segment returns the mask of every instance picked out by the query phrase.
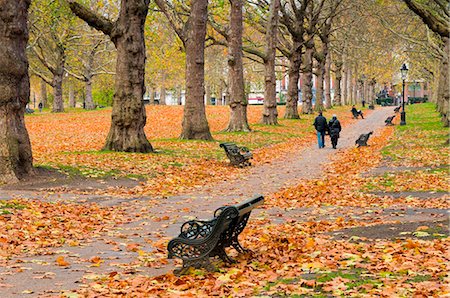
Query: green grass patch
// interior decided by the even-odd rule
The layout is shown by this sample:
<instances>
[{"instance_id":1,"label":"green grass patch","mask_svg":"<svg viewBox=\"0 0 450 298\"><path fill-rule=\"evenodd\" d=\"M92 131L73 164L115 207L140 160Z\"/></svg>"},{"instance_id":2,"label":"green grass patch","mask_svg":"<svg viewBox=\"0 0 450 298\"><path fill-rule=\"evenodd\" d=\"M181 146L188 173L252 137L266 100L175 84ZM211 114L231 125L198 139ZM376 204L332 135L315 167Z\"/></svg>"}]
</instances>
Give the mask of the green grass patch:
<instances>
[{"instance_id":1,"label":"green grass patch","mask_svg":"<svg viewBox=\"0 0 450 298\"><path fill-rule=\"evenodd\" d=\"M403 126L397 125L395 133L395 140L391 141L389 145L382 149L383 156L389 156L395 161L400 160L405 161L414 160L418 154L414 154L418 151L429 151L435 149L446 149L445 141L449 139L449 129L443 126L440 116L435 110L435 105L431 103L409 105L406 109L407 115L406 122L407 124ZM448 150L434 150L437 155L443 159L448 158ZM425 153L423 158L427 158Z\"/></svg>"},{"instance_id":2,"label":"green grass patch","mask_svg":"<svg viewBox=\"0 0 450 298\"><path fill-rule=\"evenodd\" d=\"M11 210L22 210L28 207L24 205L17 202L13 200L6 201L2 200L1 202L0 200L0 215L10 214L14 212Z\"/></svg>"},{"instance_id":3,"label":"green grass patch","mask_svg":"<svg viewBox=\"0 0 450 298\"><path fill-rule=\"evenodd\" d=\"M79 176L89 178L102 178L119 177L124 176L121 171L115 170L106 171L104 170L86 167L82 166L78 167L71 166L60 164L52 165L44 164L40 164L39 167L50 170L56 170L69 176L74 176L72 177ZM136 175L140 177L142 176Z\"/></svg>"}]
</instances>

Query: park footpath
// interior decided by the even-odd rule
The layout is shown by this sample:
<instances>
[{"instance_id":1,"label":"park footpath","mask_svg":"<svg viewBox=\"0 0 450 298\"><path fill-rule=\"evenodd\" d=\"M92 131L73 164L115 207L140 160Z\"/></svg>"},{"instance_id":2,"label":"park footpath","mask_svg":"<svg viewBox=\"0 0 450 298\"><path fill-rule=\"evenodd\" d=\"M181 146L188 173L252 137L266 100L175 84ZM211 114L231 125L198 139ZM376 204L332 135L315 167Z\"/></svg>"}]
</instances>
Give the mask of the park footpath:
<instances>
[{"instance_id":1,"label":"park footpath","mask_svg":"<svg viewBox=\"0 0 450 298\"><path fill-rule=\"evenodd\" d=\"M287 187L295 186L300 179L320 178L325 164L330 162L333 155L336 151L352 148L360 134L374 131L375 137L385 124L384 120L394 112L392 106L376 109L365 118L343 129L337 150L333 150L327 136L325 148L318 150L316 142L298 152L292 152L269 163L258 166L250 167L248 176L229 180L218 184L206 186L199 191L170 197L164 199L144 198L128 199L100 196L83 196L83 202L93 202L105 206L122 206L133 220L114 229L100 234L78 246L67 246L51 249L49 254L30 257L13 257L4 267L0 267L0 285L1 297L23 297L56 296L65 291L69 291L84 286L83 282L88 282L112 274L130 275L139 274L151 276L163 274L174 269L174 262L166 259L167 252L165 246L167 240L178 235L182 223L192 218L210 219L215 209L225 205L238 203L260 194L267 196ZM444 211L434 210L416 210L400 218L404 221L417 221L430 220L432 214L440 213L445 217ZM287 217L278 216L286 210L277 208L263 210L255 210L251 217L257 217L262 212L280 223ZM62 255L70 265L65 267L56 265L55 259ZM308 207L294 213L299 222L308 212ZM98 256L102 260L102 264L94 264L88 260ZM62 200L81 196L66 194L57 198ZM0 190L0 198L4 198L11 194ZM143 258L147 258L149 266L141 266ZM26 192L21 194L26 198Z\"/></svg>"}]
</instances>

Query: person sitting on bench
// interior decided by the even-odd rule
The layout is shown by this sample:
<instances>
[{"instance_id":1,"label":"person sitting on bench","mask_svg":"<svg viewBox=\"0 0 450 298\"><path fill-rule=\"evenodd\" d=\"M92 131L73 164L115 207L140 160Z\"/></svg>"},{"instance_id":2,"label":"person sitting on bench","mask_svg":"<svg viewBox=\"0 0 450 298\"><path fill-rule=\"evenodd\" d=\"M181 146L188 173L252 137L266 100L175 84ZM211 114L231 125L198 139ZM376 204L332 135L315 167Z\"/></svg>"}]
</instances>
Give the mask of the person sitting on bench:
<instances>
[{"instance_id":1,"label":"person sitting on bench","mask_svg":"<svg viewBox=\"0 0 450 298\"><path fill-rule=\"evenodd\" d=\"M360 116L361 116L362 119L364 119L363 114L361 110L357 110L355 106L356 105L353 105L351 111L353 115L354 118L357 119L359 115Z\"/></svg>"}]
</instances>

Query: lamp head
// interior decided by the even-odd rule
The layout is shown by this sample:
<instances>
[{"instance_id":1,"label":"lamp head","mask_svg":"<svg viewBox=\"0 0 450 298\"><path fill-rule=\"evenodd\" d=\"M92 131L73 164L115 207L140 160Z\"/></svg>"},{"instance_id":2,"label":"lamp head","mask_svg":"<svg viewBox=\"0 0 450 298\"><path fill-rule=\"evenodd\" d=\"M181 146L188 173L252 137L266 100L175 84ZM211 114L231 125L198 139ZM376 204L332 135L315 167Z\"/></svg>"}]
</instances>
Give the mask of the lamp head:
<instances>
[{"instance_id":1,"label":"lamp head","mask_svg":"<svg viewBox=\"0 0 450 298\"><path fill-rule=\"evenodd\" d=\"M405 63L404 62L400 70L401 72L401 76L403 80L406 80L408 71L408 69Z\"/></svg>"}]
</instances>

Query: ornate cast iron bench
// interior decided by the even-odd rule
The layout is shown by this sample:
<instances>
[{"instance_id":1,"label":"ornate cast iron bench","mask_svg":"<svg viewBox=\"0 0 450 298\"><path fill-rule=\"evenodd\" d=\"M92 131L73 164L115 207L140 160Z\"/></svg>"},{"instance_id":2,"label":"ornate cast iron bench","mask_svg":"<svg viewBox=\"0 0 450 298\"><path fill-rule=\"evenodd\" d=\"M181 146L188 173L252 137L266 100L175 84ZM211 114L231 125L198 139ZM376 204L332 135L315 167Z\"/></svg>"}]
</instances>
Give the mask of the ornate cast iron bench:
<instances>
[{"instance_id":1,"label":"ornate cast iron bench","mask_svg":"<svg viewBox=\"0 0 450 298\"><path fill-rule=\"evenodd\" d=\"M361 117L363 120L364 118L363 114L361 110L356 110L358 111L351 111L352 113L352 115L354 119L358 119L358 117Z\"/></svg>"},{"instance_id":2,"label":"ornate cast iron bench","mask_svg":"<svg viewBox=\"0 0 450 298\"><path fill-rule=\"evenodd\" d=\"M393 125L394 125L392 122L395 117L395 115L389 117L385 120L386 126Z\"/></svg>"},{"instance_id":3,"label":"ornate cast iron bench","mask_svg":"<svg viewBox=\"0 0 450 298\"><path fill-rule=\"evenodd\" d=\"M367 146L367 142L369 138L373 133L373 131L370 132L366 134L361 134L357 140L355 141L355 145L359 146L357 147L363 146Z\"/></svg>"},{"instance_id":4,"label":"ornate cast iron bench","mask_svg":"<svg viewBox=\"0 0 450 298\"><path fill-rule=\"evenodd\" d=\"M234 143L222 143L221 142L220 147L224 148L226 154L230 161L230 162L233 166L237 166L242 167L251 165L250 160L252 158L252 154L248 148L244 147L239 147Z\"/></svg>"},{"instance_id":5,"label":"ornate cast iron bench","mask_svg":"<svg viewBox=\"0 0 450 298\"><path fill-rule=\"evenodd\" d=\"M209 258L217 256L225 262L230 263L235 261L226 254L225 248L232 247L240 253L248 251L241 246L238 240L239 234L244 230L252 210L264 202L263 196L258 196L236 205L219 207L214 213L214 218L208 221L198 220L193 220L185 222L181 227L181 231L179 235L168 243L168 259L176 257L183 260L182 268L174 270L175 275L181 275L186 273L190 267L199 268L204 268L210 271L214 271L215 267L211 263Z\"/></svg>"}]
</instances>

